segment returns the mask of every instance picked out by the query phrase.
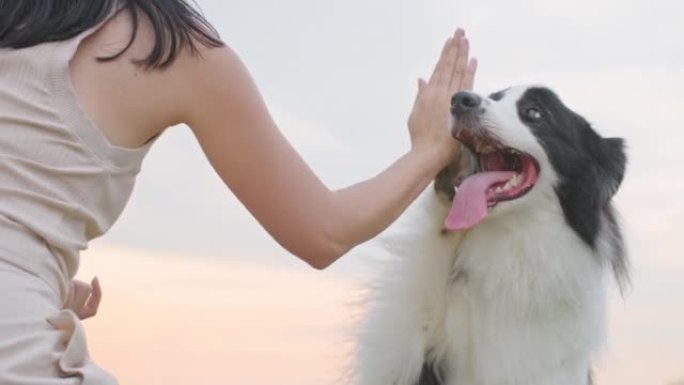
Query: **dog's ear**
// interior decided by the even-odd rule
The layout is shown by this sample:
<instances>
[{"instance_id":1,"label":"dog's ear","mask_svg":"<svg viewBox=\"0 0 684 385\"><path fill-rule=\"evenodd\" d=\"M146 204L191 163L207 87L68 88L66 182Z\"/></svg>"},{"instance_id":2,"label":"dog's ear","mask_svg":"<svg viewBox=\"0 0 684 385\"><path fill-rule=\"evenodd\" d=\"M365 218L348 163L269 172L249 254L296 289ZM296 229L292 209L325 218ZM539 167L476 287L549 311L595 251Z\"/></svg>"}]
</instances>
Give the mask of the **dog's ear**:
<instances>
[{"instance_id":1,"label":"dog's ear","mask_svg":"<svg viewBox=\"0 0 684 385\"><path fill-rule=\"evenodd\" d=\"M602 211L609 203L622 181L625 170L626 159L623 140L618 138L603 138L592 131L587 131L589 136L587 146L588 152L582 152L576 149L570 149L565 155L573 160L568 168L562 168L562 163L557 163L557 169L562 170L563 179L556 188L557 193L566 218L569 224L590 246L594 247L596 235L600 226Z\"/></svg>"},{"instance_id":2,"label":"dog's ear","mask_svg":"<svg viewBox=\"0 0 684 385\"><path fill-rule=\"evenodd\" d=\"M596 155L599 167L601 192L601 203L604 204L608 202L617 191L623 179L626 165L626 156L624 150L624 140L621 138L602 138L599 151Z\"/></svg>"}]
</instances>

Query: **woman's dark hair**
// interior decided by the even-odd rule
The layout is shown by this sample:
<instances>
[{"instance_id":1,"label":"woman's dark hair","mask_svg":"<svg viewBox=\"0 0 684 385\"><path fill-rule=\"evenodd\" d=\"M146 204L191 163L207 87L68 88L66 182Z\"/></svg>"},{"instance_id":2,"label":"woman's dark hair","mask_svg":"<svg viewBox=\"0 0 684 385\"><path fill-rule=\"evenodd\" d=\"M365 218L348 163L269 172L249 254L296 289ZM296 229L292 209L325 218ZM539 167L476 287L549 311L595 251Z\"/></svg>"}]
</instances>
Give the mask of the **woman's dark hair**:
<instances>
[{"instance_id":1,"label":"woman's dark hair","mask_svg":"<svg viewBox=\"0 0 684 385\"><path fill-rule=\"evenodd\" d=\"M148 17L154 29L155 37L155 44L148 56L134 62L148 69L164 69L172 64L181 49L189 48L194 55L198 53L196 42L209 47L218 47L224 45L215 30L198 11L184 0L0 0L0 48L12 48L17 49L29 47L46 42L59 41L71 38L99 24L111 13L119 8L129 10L133 23L132 34L127 46L115 55L98 59L102 61L109 61L117 59L131 46L137 35L141 13Z\"/></svg>"}]
</instances>

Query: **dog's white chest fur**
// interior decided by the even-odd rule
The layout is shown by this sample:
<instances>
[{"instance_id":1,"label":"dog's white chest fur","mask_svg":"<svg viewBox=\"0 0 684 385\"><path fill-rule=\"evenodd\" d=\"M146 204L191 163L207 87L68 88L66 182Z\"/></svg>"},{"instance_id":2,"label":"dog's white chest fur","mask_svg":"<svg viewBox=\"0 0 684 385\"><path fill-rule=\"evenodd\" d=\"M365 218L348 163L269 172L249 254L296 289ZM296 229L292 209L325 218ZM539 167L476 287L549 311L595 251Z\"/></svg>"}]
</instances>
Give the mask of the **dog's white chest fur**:
<instances>
[{"instance_id":1,"label":"dog's white chest fur","mask_svg":"<svg viewBox=\"0 0 684 385\"><path fill-rule=\"evenodd\" d=\"M591 359L602 339L603 319L603 267L590 248L583 244L564 222L560 207L550 199L546 210L517 210L518 215L502 215L494 220L484 222L465 234L441 235L439 218L445 218L444 207L433 193L427 193L408 217L411 225L402 231L400 223L389 242L396 264L376 293L359 348L358 380L360 385L416 385L424 362L436 363L447 375L440 380L447 385L587 385ZM521 211L530 216L520 216Z\"/></svg>"}]
</instances>

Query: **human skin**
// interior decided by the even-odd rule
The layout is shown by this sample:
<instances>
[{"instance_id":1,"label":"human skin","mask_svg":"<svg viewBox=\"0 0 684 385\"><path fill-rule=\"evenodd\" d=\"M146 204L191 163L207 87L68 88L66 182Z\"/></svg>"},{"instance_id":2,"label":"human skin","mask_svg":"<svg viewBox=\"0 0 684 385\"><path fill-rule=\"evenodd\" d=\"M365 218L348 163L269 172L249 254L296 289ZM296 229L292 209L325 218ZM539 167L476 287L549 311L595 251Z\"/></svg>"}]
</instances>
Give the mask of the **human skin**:
<instances>
[{"instance_id":1,"label":"human skin","mask_svg":"<svg viewBox=\"0 0 684 385\"><path fill-rule=\"evenodd\" d=\"M93 317L97 314L98 307L101 301L102 295L99 279L96 277L89 283L74 279L70 282L67 297L63 306L64 309L69 309L72 311L82 320Z\"/></svg>"}]
</instances>

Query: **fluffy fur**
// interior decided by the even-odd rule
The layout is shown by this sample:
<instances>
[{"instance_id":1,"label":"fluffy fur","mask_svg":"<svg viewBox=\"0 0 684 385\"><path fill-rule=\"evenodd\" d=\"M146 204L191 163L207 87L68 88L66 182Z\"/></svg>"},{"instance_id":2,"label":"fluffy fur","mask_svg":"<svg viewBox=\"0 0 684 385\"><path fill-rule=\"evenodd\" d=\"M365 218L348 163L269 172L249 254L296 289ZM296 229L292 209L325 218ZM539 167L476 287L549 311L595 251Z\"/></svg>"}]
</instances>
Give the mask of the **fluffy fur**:
<instances>
[{"instance_id":1,"label":"fluffy fur","mask_svg":"<svg viewBox=\"0 0 684 385\"><path fill-rule=\"evenodd\" d=\"M627 266L622 239L610 201L623 177L625 161L621 140L601 138L583 118L564 106L555 94L546 88L525 86L512 88L484 97L476 111L467 116L457 116L455 129L475 129L503 144L531 155L539 164L539 177L533 188L521 198L496 204L484 220L469 230L460 232L443 232L443 223L450 207L449 200L429 189L385 236L385 241L392 256L372 297L359 340L355 382L359 385L589 385L592 361L603 342L606 270L612 270L622 284L626 281ZM443 179L454 177L445 171L434 186L449 195ZM542 119L528 119L539 111Z\"/></svg>"}]
</instances>

